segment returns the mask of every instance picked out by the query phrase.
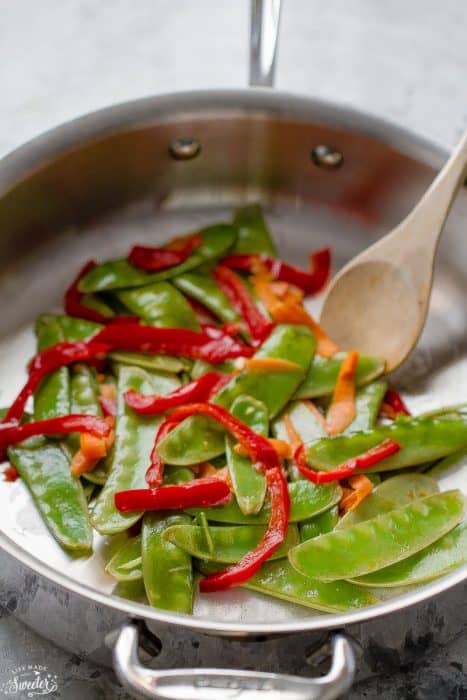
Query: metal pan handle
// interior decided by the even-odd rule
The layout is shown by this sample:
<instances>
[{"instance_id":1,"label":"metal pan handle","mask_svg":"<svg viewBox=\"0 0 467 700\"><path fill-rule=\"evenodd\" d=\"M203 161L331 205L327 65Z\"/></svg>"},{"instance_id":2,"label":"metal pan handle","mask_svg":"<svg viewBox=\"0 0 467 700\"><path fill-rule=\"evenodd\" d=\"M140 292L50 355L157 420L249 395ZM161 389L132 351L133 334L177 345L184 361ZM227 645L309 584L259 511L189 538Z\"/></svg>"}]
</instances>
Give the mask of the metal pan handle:
<instances>
[{"instance_id":1,"label":"metal pan handle","mask_svg":"<svg viewBox=\"0 0 467 700\"><path fill-rule=\"evenodd\" d=\"M281 4L281 0L251 0L250 56L250 73L249 82L251 86L259 86L272 87L274 80L277 50Z\"/></svg>"},{"instance_id":2,"label":"metal pan handle","mask_svg":"<svg viewBox=\"0 0 467 700\"><path fill-rule=\"evenodd\" d=\"M140 662L138 656L138 627L133 623L128 623L121 628L113 652L114 669L122 685L137 697L148 698L152 700L214 700L234 698L238 700L259 700L263 698L271 700L333 700L348 690L352 683L355 671L355 662L353 650L347 638L340 634L335 634L332 640L332 650L333 654L331 667L326 676L319 678L303 678L286 675L240 670L202 669L155 670L144 667Z\"/></svg>"}]
</instances>

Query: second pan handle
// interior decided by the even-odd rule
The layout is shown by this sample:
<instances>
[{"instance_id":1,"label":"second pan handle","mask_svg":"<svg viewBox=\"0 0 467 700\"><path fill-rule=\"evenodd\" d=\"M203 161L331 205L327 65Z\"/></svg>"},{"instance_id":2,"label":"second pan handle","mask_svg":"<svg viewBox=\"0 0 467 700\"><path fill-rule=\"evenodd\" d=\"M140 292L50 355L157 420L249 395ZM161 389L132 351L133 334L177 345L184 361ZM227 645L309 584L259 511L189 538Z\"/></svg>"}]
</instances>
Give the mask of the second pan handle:
<instances>
[{"instance_id":1,"label":"second pan handle","mask_svg":"<svg viewBox=\"0 0 467 700\"><path fill-rule=\"evenodd\" d=\"M346 637L336 633L332 639L332 663L329 672L322 678L305 678L282 674L240 670L214 669L198 669L154 670L143 666L138 657L138 628L133 622L124 625L118 634L113 653L114 669L120 681L135 697L156 700L219 700L219 698L241 700L315 700L335 700L348 690L352 683L355 671L355 661L352 646Z\"/></svg>"},{"instance_id":2,"label":"second pan handle","mask_svg":"<svg viewBox=\"0 0 467 700\"><path fill-rule=\"evenodd\" d=\"M251 86L259 86L272 87L274 82L281 6L281 0L251 0L250 58L250 71L249 82Z\"/></svg>"}]
</instances>

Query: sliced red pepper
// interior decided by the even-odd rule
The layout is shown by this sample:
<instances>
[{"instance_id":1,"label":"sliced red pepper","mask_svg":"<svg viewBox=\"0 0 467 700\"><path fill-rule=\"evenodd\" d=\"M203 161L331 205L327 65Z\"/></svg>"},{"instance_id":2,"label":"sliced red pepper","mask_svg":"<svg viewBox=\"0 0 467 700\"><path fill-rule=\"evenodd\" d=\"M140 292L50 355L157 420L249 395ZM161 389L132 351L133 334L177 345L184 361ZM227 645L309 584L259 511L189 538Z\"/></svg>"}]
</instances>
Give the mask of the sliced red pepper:
<instances>
[{"instance_id":1,"label":"sliced red pepper","mask_svg":"<svg viewBox=\"0 0 467 700\"><path fill-rule=\"evenodd\" d=\"M290 511L290 500L286 480L276 451L266 438L256 433L221 406L208 403L198 403L175 409L165 423L160 427L156 442L160 442L159 433L163 430L164 436L190 415L202 414L208 416L218 422L235 437L258 468L265 473L271 504L271 517L266 532L256 548L247 554L236 564L227 568L223 571L207 577L200 582L200 590L205 591L221 590L243 583L251 577L285 539Z\"/></svg>"},{"instance_id":2,"label":"sliced red pepper","mask_svg":"<svg viewBox=\"0 0 467 700\"><path fill-rule=\"evenodd\" d=\"M86 263L70 286L66 291L64 297L64 304L65 312L70 316L79 318L102 324L126 322L138 321L137 317L127 316L106 316L98 311L86 306L82 302L84 295L79 289L79 282L86 274L96 267L95 260L91 260Z\"/></svg>"},{"instance_id":3,"label":"sliced red pepper","mask_svg":"<svg viewBox=\"0 0 467 700\"><path fill-rule=\"evenodd\" d=\"M300 445L295 451L294 456L295 463L301 474L314 483L321 484L339 480L347 478L353 474L356 469L364 469L369 468L377 464L386 458L398 452L401 448L397 442L389 438L383 441L366 452L348 460L331 471L317 471L312 469L307 463L304 445Z\"/></svg>"},{"instance_id":4,"label":"sliced red pepper","mask_svg":"<svg viewBox=\"0 0 467 700\"><path fill-rule=\"evenodd\" d=\"M20 425L17 422L0 424L0 450L5 450L8 446L20 443L30 437L40 435L71 434L69 433L83 432L90 433L96 437L101 438L107 437L111 431L111 427L106 420L92 415L78 414L71 414L54 418L31 422Z\"/></svg>"},{"instance_id":5,"label":"sliced red pepper","mask_svg":"<svg viewBox=\"0 0 467 700\"><path fill-rule=\"evenodd\" d=\"M102 410L104 417L116 417L118 408L117 405L117 400L107 397L101 395L98 398L99 404Z\"/></svg>"},{"instance_id":6,"label":"sliced red pepper","mask_svg":"<svg viewBox=\"0 0 467 700\"><path fill-rule=\"evenodd\" d=\"M14 482L19 478L19 474L17 470L14 466L10 465L3 470L3 472L4 480L8 482Z\"/></svg>"},{"instance_id":7,"label":"sliced red pepper","mask_svg":"<svg viewBox=\"0 0 467 700\"><path fill-rule=\"evenodd\" d=\"M187 300L190 305L195 313L196 316L199 323L216 323L217 319L215 315L205 306L199 301L194 299L187 296Z\"/></svg>"},{"instance_id":8,"label":"sliced red pepper","mask_svg":"<svg viewBox=\"0 0 467 700\"><path fill-rule=\"evenodd\" d=\"M240 277L226 266L222 265L218 265L215 269L213 274L216 281L235 309L245 322L251 334L252 338L259 342L263 342L267 338L274 326L272 322L263 316L244 284Z\"/></svg>"},{"instance_id":9,"label":"sliced red pepper","mask_svg":"<svg viewBox=\"0 0 467 700\"><path fill-rule=\"evenodd\" d=\"M156 488L162 484L163 478L164 464L157 450L158 445L178 423L171 421L170 416L159 426L152 451L150 457L150 465L147 470L145 476L145 480L150 488Z\"/></svg>"},{"instance_id":10,"label":"sliced red pepper","mask_svg":"<svg viewBox=\"0 0 467 700\"><path fill-rule=\"evenodd\" d=\"M138 413L145 415L157 415L176 407L199 401L206 401L225 385L231 378L230 376L219 372L208 372L199 378L187 384L165 396L144 395L136 391L132 390L125 392L124 397L127 404L129 406Z\"/></svg>"},{"instance_id":11,"label":"sliced red pepper","mask_svg":"<svg viewBox=\"0 0 467 700\"><path fill-rule=\"evenodd\" d=\"M399 393L395 389L389 388L384 396L383 403L388 405L392 410L395 417L400 414L404 414L410 417L411 413L405 404Z\"/></svg>"},{"instance_id":12,"label":"sliced red pepper","mask_svg":"<svg viewBox=\"0 0 467 700\"><path fill-rule=\"evenodd\" d=\"M114 349L131 351L185 356L194 359L200 359L214 364L238 357L243 357L252 355L252 349L218 329L216 337L204 332L200 333L194 331L177 328L163 328L133 324L111 324L102 329L93 337L93 341L105 343L109 345Z\"/></svg>"},{"instance_id":13,"label":"sliced red pepper","mask_svg":"<svg viewBox=\"0 0 467 700\"><path fill-rule=\"evenodd\" d=\"M28 380L6 414L2 422L6 423L14 420L19 421L23 416L27 400L35 391L43 378L61 367L77 362L84 362L105 357L110 347L102 342L92 341L61 342L42 351L35 356L30 364Z\"/></svg>"},{"instance_id":14,"label":"sliced red pepper","mask_svg":"<svg viewBox=\"0 0 467 700\"><path fill-rule=\"evenodd\" d=\"M329 278L331 263L331 252L328 247L310 254L311 273L284 262L282 260L265 255L234 255L226 257L221 261L222 265L231 269L242 270L251 272L259 261L272 275L277 280L289 283L301 289L307 294L315 294L322 290Z\"/></svg>"},{"instance_id":15,"label":"sliced red pepper","mask_svg":"<svg viewBox=\"0 0 467 700\"><path fill-rule=\"evenodd\" d=\"M230 500L230 490L226 482L214 477L207 477L176 485L169 485L154 489L138 489L120 492L115 494L115 505L120 512L139 511L145 511L181 509L193 507L204 507L221 505Z\"/></svg>"},{"instance_id":16,"label":"sliced red pepper","mask_svg":"<svg viewBox=\"0 0 467 700\"><path fill-rule=\"evenodd\" d=\"M185 239L178 246L173 243L161 248L140 246L135 246L131 249L128 260L134 266L147 271L155 271L165 269L179 264L185 261L191 254L194 249L202 244L202 238L198 233Z\"/></svg>"}]
</instances>

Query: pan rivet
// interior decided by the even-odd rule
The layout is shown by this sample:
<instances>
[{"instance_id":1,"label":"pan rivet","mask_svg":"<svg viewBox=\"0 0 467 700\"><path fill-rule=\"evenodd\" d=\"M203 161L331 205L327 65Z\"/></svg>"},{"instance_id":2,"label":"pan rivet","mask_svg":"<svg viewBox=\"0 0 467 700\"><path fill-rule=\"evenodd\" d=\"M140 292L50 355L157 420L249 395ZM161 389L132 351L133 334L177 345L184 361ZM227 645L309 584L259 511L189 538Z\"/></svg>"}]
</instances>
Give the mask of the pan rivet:
<instances>
[{"instance_id":1,"label":"pan rivet","mask_svg":"<svg viewBox=\"0 0 467 700\"><path fill-rule=\"evenodd\" d=\"M341 167L344 161L343 154L335 148L321 144L314 147L311 152L311 159L316 166L324 169L335 170Z\"/></svg>"},{"instance_id":2,"label":"pan rivet","mask_svg":"<svg viewBox=\"0 0 467 700\"><path fill-rule=\"evenodd\" d=\"M189 160L194 158L201 152L201 146L196 140L190 137L182 137L174 140L169 147L169 152L172 157L177 160Z\"/></svg>"}]
</instances>

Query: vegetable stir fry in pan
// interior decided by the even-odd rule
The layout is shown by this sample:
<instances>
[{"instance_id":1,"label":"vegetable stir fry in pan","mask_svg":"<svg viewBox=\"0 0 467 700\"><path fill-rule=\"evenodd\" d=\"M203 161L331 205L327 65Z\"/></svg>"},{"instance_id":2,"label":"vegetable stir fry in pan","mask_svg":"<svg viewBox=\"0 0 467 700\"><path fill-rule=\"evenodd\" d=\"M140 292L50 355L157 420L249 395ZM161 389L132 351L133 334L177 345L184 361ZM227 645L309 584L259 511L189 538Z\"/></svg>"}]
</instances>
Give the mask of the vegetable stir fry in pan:
<instances>
[{"instance_id":1,"label":"vegetable stir fry in pan","mask_svg":"<svg viewBox=\"0 0 467 700\"><path fill-rule=\"evenodd\" d=\"M28 365L26 382L1 418L0 441L6 481L20 480L27 486L50 533L63 548L78 557L90 555L94 530L111 541L106 571L119 584L132 581L152 606L190 614L197 590L207 593L239 586L328 613L374 604L381 589L411 585L434 579L467 561L467 544L463 494L457 490L440 492L437 475L467 447L467 408L463 405L413 417L398 393L384 381L384 360L336 346L306 308L306 298L322 291L330 275L330 249L312 252L307 271L279 259L260 207L252 205L238 209L232 220L181 236L157 247L134 246L125 259L85 264L64 294L64 314L43 314L36 321L37 353Z\"/></svg>"}]
</instances>

